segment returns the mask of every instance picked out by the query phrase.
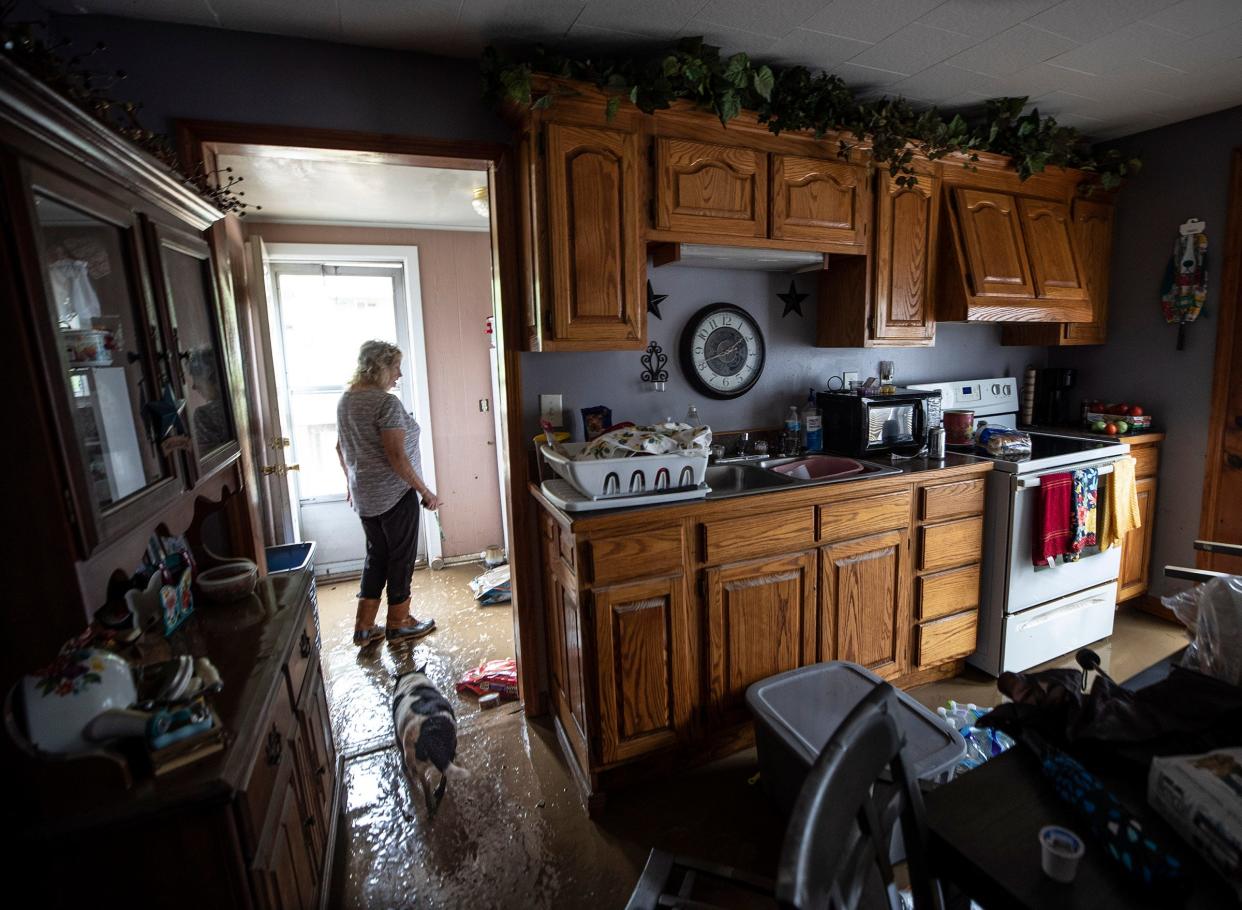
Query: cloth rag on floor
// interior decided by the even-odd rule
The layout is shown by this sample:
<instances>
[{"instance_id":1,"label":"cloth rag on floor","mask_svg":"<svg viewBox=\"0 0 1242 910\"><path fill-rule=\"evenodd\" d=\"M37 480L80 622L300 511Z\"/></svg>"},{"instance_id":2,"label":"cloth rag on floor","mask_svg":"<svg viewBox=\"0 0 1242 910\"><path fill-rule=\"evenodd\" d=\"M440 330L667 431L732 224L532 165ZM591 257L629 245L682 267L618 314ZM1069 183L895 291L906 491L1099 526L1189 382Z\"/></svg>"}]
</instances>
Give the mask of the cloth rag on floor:
<instances>
[{"instance_id":1,"label":"cloth rag on floor","mask_svg":"<svg viewBox=\"0 0 1242 910\"><path fill-rule=\"evenodd\" d=\"M1128 456L1115 461L1113 473L1104 476L1102 483L1098 538L1099 550L1104 551L1121 543L1125 535L1141 526L1135 479L1135 459Z\"/></svg>"},{"instance_id":2,"label":"cloth rag on floor","mask_svg":"<svg viewBox=\"0 0 1242 910\"><path fill-rule=\"evenodd\" d=\"M1046 565L1050 560L1069 552L1071 537L1071 511L1073 474L1067 472L1041 475L1040 480L1032 558L1036 566Z\"/></svg>"},{"instance_id":3,"label":"cloth rag on floor","mask_svg":"<svg viewBox=\"0 0 1242 910\"><path fill-rule=\"evenodd\" d=\"M1070 543L1066 556L1067 561L1077 561L1082 555L1085 548L1096 546L1097 540L1097 515L1099 474L1095 467L1073 471Z\"/></svg>"}]
</instances>

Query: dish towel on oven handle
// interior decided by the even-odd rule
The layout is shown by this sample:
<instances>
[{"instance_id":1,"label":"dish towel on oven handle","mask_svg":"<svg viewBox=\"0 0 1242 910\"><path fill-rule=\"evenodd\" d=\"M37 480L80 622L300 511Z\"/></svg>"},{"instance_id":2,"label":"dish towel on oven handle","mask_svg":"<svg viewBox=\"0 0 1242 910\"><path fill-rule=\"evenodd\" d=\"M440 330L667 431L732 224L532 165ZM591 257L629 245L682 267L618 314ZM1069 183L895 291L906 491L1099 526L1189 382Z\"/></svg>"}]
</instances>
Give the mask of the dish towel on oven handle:
<instances>
[{"instance_id":1,"label":"dish towel on oven handle","mask_svg":"<svg viewBox=\"0 0 1242 910\"><path fill-rule=\"evenodd\" d=\"M1066 472L1041 475L1038 490L1038 504L1035 513L1036 528L1033 537L1033 562L1035 566L1052 565L1057 556L1062 556L1069 551L1071 539L1071 517L1073 474Z\"/></svg>"},{"instance_id":2,"label":"dish towel on oven handle","mask_svg":"<svg viewBox=\"0 0 1242 910\"><path fill-rule=\"evenodd\" d=\"M1099 472L1095 467L1073 471L1073 483L1071 519L1070 545L1065 557L1067 561L1077 561L1082 557L1084 548L1097 546L1097 515Z\"/></svg>"},{"instance_id":3,"label":"dish towel on oven handle","mask_svg":"<svg viewBox=\"0 0 1242 910\"><path fill-rule=\"evenodd\" d=\"M1120 544L1127 533L1140 527L1142 523L1138 505L1135 474L1135 459L1129 455L1115 461L1113 472L1105 476L1102 483L1099 523L1098 544L1101 552Z\"/></svg>"}]
</instances>

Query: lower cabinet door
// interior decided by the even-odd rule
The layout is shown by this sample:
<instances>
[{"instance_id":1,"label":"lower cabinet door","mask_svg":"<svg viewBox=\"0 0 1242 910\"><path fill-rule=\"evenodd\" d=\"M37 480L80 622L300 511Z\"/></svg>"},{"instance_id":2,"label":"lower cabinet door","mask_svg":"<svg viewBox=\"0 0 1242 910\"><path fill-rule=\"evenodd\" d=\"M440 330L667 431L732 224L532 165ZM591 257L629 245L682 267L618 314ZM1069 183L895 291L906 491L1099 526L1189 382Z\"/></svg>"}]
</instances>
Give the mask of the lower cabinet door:
<instances>
[{"instance_id":1,"label":"lower cabinet door","mask_svg":"<svg viewBox=\"0 0 1242 910\"><path fill-rule=\"evenodd\" d=\"M1121 564L1118 585L1118 602L1128 600L1147 592L1154 517L1156 480L1153 476L1136 480L1136 490L1141 526L1124 536L1121 546Z\"/></svg>"},{"instance_id":2,"label":"lower cabinet door","mask_svg":"<svg viewBox=\"0 0 1242 910\"><path fill-rule=\"evenodd\" d=\"M296 775L291 774L286 777L283 790L277 797L277 816L271 821L274 827L251 867L258 905L266 910L291 910L295 908L311 908L317 905L317 877L308 845L305 820L300 802Z\"/></svg>"},{"instance_id":3,"label":"lower cabinet door","mask_svg":"<svg viewBox=\"0 0 1242 910\"><path fill-rule=\"evenodd\" d=\"M693 702L693 636L689 619L684 575L678 575L595 589L593 618L596 658L601 758L606 763L625 759L671 744L687 726Z\"/></svg>"},{"instance_id":4,"label":"lower cabinet door","mask_svg":"<svg viewBox=\"0 0 1242 910\"><path fill-rule=\"evenodd\" d=\"M305 762L304 783L308 806L318 828L318 837L323 841L328 836L336 784L336 754L321 672L317 671L299 713L300 739Z\"/></svg>"},{"instance_id":5,"label":"lower cabinet door","mask_svg":"<svg viewBox=\"0 0 1242 910\"><path fill-rule=\"evenodd\" d=\"M821 547L821 574L819 588L819 659L824 660L844 660L859 664L886 678L896 677L905 671L909 661L910 613L904 565L905 531L892 531L855 540Z\"/></svg>"},{"instance_id":6,"label":"lower cabinet door","mask_svg":"<svg viewBox=\"0 0 1242 910\"><path fill-rule=\"evenodd\" d=\"M816 594L816 555L814 550L775 558L732 563L708 569L705 574L708 614L710 704L717 721L742 713L745 689L755 681L814 661L816 648L815 612Z\"/></svg>"}]
</instances>

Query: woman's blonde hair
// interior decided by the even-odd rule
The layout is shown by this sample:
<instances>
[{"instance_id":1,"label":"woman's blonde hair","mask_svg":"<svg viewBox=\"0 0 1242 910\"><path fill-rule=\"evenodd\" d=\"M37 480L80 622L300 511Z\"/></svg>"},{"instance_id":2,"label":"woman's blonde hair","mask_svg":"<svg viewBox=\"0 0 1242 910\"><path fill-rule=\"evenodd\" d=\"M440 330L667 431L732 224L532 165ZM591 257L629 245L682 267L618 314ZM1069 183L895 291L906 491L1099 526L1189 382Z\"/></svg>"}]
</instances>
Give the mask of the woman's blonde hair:
<instances>
[{"instance_id":1,"label":"woman's blonde hair","mask_svg":"<svg viewBox=\"0 0 1242 910\"><path fill-rule=\"evenodd\" d=\"M395 367L400 362L402 355L400 348L393 344L380 340L372 340L364 343L359 350L356 369L350 384L355 385L365 384L379 386L383 385L384 374Z\"/></svg>"}]
</instances>

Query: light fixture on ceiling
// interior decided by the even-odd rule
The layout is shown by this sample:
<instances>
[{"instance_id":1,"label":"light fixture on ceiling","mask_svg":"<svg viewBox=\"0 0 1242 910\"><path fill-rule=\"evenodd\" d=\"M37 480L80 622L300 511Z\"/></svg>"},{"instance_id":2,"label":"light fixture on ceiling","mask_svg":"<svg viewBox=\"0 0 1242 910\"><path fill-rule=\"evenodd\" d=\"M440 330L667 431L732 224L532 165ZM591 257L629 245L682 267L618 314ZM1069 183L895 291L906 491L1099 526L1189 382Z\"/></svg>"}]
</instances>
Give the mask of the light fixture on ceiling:
<instances>
[{"instance_id":1,"label":"light fixture on ceiling","mask_svg":"<svg viewBox=\"0 0 1242 910\"><path fill-rule=\"evenodd\" d=\"M479 216L485 218L489 217L490 213L488 190L487 185L480 185L472 190L472 207Z\"/></svg>"}]
</instances>

